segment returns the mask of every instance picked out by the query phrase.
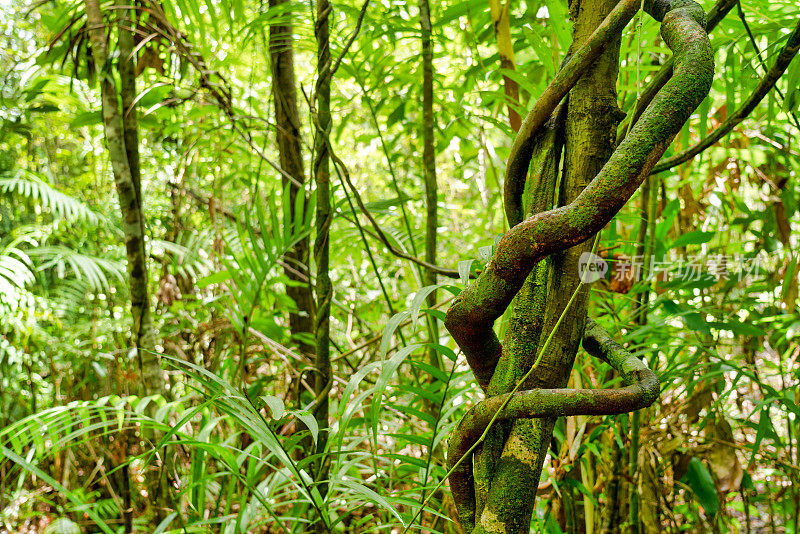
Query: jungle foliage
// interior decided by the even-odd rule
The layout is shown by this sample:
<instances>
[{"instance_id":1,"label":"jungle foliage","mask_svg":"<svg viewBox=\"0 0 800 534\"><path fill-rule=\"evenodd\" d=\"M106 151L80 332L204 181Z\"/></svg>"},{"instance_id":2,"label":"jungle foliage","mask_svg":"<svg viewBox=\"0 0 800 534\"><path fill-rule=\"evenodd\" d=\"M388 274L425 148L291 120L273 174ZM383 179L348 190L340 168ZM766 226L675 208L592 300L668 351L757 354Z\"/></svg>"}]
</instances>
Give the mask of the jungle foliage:
<instances>
[{"instance_id":1,"label":"jungle foliage","mask_svg":"<svg viewBox=\"0 0 800 534\"><path fill-rule=\"evenodd\" d=\"M597 533L728 532L800 533L800 146L800 10L793 0L518 0L372 1L218 0L38 0L28 3L0 2L0 525L1 533L495 532ZM601 269L597 281L580 275L588 265Z\"/></svg>"}]
</instances>

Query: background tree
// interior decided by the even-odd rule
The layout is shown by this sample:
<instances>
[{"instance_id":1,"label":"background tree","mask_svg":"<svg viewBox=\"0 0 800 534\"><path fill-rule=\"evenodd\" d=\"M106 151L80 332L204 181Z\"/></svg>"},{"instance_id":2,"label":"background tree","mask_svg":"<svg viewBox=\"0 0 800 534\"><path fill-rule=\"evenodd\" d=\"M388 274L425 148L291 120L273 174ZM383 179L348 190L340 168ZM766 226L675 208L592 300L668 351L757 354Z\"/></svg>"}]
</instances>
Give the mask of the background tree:
<instances>
[{"instance_id":1,"label":"background tree","mask_svg":"<svg viewBox=\"0 0 800 534\"><path fill-rule=\"evenodd\" d=\"M280 166L286 173L282 178L283 187L289 189L289 220L295 220L299 210L301 217L306 208L305 169L301 145L301 120L298 108L295 74L291 12L281 15L290 19L284 24L273 23L269 27L269 40L273 98L275 109L276 136ZM310 342L314 331L314 301L310 282L309 255L309 240L305 236L295 245L290 253L286 255L284 271L290 282L287 286L287 293L295 303L297 310L289 314L292 334L298 341L298 347L306 356L314 353L314 344ZM288 2L271 0L269 8L280 14L280 8L288 6ZM299 202L302 209L295 210Z\"/></svg>"},{"instance_id":2,"label":"background tree","mask_svg":"<svg viewBox=\"0 0 800 534\"><path fill-rule=\"evenodd\" d=\"M162 390L163 384L158 357L155 351L155 341L149 299L144 215L143 214L138 140L137 113L135 104L136 92L132 20L124 13L120 19L118 72L120 80L118 90L113 72L109 70L109 56L105 30L106 26L98 1L88 0L85 5L87 30L95 63L100 69L98 75L101 87L103 124L123 221L123 227L127 260L133 322L132 337L141 376L142 391L147 393Z\"/></svg>"}]
</instances>

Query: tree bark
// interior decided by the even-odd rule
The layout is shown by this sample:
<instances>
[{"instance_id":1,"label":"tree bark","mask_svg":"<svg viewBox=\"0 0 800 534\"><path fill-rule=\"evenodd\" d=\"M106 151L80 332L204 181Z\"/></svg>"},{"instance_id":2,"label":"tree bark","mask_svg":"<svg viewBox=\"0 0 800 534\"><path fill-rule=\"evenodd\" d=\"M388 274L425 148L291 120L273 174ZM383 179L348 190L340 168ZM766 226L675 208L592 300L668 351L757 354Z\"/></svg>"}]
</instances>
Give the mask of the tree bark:
<instances>
[{"instance_id":1,"label":"tree bark","mask_svg":"<svg viewBox=\"0 0 800 534\"><path fill-rule=\"evenodd\" d=\"M289 191L289 219L294 221L296 217L297 196L301 196L302 213L305 214L305 191L302 185L306 180L301 145L301 123L298 109L295 79L292 22L289 18L283 23L271 24L269 32L269 48L272 76L272 90L275 112L276 138L281 168L295 180L282 176L282 186ZM314 335L314 298L311 286L309 264L309 238L305 237L296 243L284 257L286 264L284 272L290 283L286 288L287 295L295 302L297 309L290 312L289 317L290 331L302 353L311 356L315 353L314 344L310 342ZM268 0L271 9L286 3L290 0Z\"/></svg>"},{"instance_id":2,"label":"tree bark","mask_svg":"<svg viewBox=\"0 0 800 534\"><path fill-rule=\"evenodd\" d=\"M98 0L85 0L87 27L100 82L104 131L120 205L127 260L127 271L133 321L132 336L142 380L141 393L162 393L164 383L158 356L155 352L155 340L148 289L147 257L145 247L145 228L142 204L136 112L134 104L135 94L135 73L132 32L126 28L121 29L119 45L120 49L119 69L122 86L118 92L110 67L103 18ZM122 100L124 112L120 112L118 97Z\"/></svg>"},{"instance_id":3,"label":"tree bark","mask_svg":"<svg viewBox=\"0 0 800 534\"><path fill-rule=\"evenodd\" d=\"M435 121L433 111L434 94L433 81L434 77L432 31L429 0L419 0L421 34L423 83L422 90L422 100L423 168L426 197L426 221L425 262L431 265L436 265L437 234L438 228L438 189L435 158ZM439 343L438 325L434 317L427 318L431 343ZM427 286L437 284L437 271L428 267L423 272L423 284ZM438 353L432 348L427 351L430 363L438 366ZM427 306L434 306L437 301L437 291L432 291L427 298Z\"/></svg>"}]
</instances>

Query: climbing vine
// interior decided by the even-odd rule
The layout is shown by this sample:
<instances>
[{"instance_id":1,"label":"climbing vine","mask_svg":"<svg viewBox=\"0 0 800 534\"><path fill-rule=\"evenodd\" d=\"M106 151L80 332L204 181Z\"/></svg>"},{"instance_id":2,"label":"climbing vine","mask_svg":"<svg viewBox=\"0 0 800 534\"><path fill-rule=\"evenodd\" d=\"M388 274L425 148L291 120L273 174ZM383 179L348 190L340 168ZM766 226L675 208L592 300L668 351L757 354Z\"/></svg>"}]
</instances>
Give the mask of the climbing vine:
<instances>
[{"instance_id":1,"label":"climbing vine","mask_svg":"<svg viewBox=\"0 0 800 534\"><path fill-rule=\"evenodd\" d=\"M522 193L538 188L536 181L556 177L560 151L559 106L574 85L637 12L641 2L630 0L618 3L579 49L572 53L526 117L513 144L507 168L504 202L511 229L499 242L484 272L456 298L446 316L445 325L461 348L480 386L489 396L464 415L449 446L450 482L461 523L467 532L527 532L538 481L549 440L530 427L515 426L514 421L568 415L619 414L649 406L658 397L659 387L655 374L613 340L596 324L588 321L582 344L587 351L609 362L625 379L627 386L612 390L563 389L563 384L538 384L529 378L543 362L535 363L520 381L509 382L509 362L518 360L515 351L531 351L531 346L515 337L538 339L540 335L513 329L502 345L493 329L495 321L503 315L527 282L534 288L547 284L541 278L541 261L593 238L626 203L655 166L675 136L710 89L714 70L712 49L707 36L705 11L692 0L646 0L643 9L661 24L661 36L674 55L672 74L588 185L568 204L554 208L545 194L525 208ZM493 424L501 428L502 439L482 447L480 459L471 455ZM544 321L531 320L529 324L541 329ZM520 301L536 308L536 298ZM524 313L519 302L513 311Z\"/></svg>"}]
</instances>

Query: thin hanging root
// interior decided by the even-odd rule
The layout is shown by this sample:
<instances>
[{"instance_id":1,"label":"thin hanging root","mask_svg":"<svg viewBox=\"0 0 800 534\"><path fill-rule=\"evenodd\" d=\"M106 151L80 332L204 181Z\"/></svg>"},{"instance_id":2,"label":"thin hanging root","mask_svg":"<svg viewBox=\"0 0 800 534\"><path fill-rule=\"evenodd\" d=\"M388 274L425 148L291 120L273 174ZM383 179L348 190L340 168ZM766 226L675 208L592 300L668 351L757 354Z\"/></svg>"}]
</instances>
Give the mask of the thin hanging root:
<instances>
[{"instance_id":1,"label":"thin hanging root","mask_svg":"<svg viewBox=\"0 0 800 534\"><path fill-rule=\"evenodd\" d=\"M675 57L673 76L658 93L629 133L594 179L569 205L537 214L517 224L501 239L490 262L478 278L455 299L445 318L445 325L462 350L479 384L488 384L503 349L493 329L494 321L503 314L532 270L542 259L581 243L599 232L626 203L663 154L676 134L710 90L713 74L713 53L705 28L705 12L693 0L645 0L645 10L661 23L661 35ZM652 402L657 394L657 381L650 371L637 368L629 358L619 356L621 347L600 336L588 337L588 346L608 351L608 359L617 363L634 383L619 390L534 390L512 397L503 413L504 418L621 413ZM576 59L590 53L583 47L566 65L542 96L526 119L514 144L506 179L512 181L512 189L523 184L530 158L530 142L583 70L575 71ZM464 444L474 444L476 428L483 432L488 421L482 417L484 412L492 414L504 403L503 396L491 397L467 414L481 423L462 423L453 440L451 465L456 466L450 477L451 487L464 526L474 525L475 502L471 461L456 459ZM620 6L628 3L623 0L596 31L622 31L608 20L623 20L627 14ZM509 221L517 217L513 206L507 206ZM507 191L506 198L519 199L518 191Z\"/></svg>"},{"instance_id":2,"label":"thin hanging root","mask_svg":"<svg viewBox=\"0 0 800 534\"><path fill-rule=\"evenodd\" d=\"M474 482L470 457L465 457L480 438L492 420L496 423L526 418L556 417L574 415L611 415L625 413L648 407L658 398L660 391L659 381L655 374L643 364L641 360L622 347L598 324L589 318L582 346L590 354L608 363L621 374L627 386L614 389L536 389L494 396L484 400L469 410L460 421L455 434L448 444L448 467L451 471L449 482L462 525L474 522L475 511Z\"/></svg>"}]
</instances>

